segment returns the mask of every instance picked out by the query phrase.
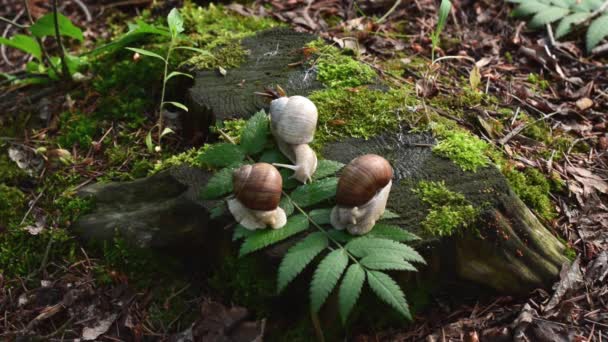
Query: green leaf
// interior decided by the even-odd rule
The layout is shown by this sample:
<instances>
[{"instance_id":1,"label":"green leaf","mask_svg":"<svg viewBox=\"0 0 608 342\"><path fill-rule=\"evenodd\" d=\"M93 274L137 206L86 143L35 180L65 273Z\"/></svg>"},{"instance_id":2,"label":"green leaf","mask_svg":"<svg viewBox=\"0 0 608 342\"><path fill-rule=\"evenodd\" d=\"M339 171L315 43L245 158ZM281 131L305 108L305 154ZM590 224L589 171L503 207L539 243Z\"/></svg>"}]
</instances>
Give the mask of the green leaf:
<instances>
[{"instance_id":1,"label":"green leaf","mask_svg":"<svg viewBox=\"0 0 608 342\"><path fill-rule=\"evenodd\" d=\"M241 247L239 255L241 257L248 254L276 243L290 237L307 229L308 229L309 225L308 219L303 215L296 215L289 218L285 226L279 229L273 229L257 230L252 235L247 238Z\"/></svg>"},{"instance_id":2,"label":"green leaf","mask_svg":"<svg viewBox=\"0 0 608 342\"><path fill-rule=\"evenodd\" d=\"M8 39L0 37L0 43L23 51L35 57L39 61L41 61L42 57L41 47L36 40L31 37L21 34L17 34Z\"/></svg>"},{"instance_id":3,"label":"green leaf","mask_svg":"<svg viewBox=\"0 0 608 342\"><path fill-rule=\"evenodd\" d=\"M227 213L227 208L224 201L220 201L216 206L212 207L209 211L210 215L209 215L211 219L215 219L220 217Z\"/></svg>"},{"instance_id":4,"label":"green leaf","mask_svg":"<svg viewBox=\"0 0 608 342\"><path fill-rule=\"evenodd\" d=\"M391 255L369 255L361 259L360 264L367 268L375 270L397 270L416 271L416 269L413 265L399 257Z\"/></svg>"},{"instance_id":5,"label":"green leaf","mask_svg":"<svg viewBox=\"0 0 608 342\"><path fill-rule=\"evenodd\" d=\"M284 210L287 217L291 215L294 211L295 208L293 204L289 198L287 197L283 197L280 202L278 206Z\"/></svg>"},{"instance_id":6,"label":"green leaf","mask_svg":"<svg viewBox=\"0 0 608 342\"><path fill-rule=\"evenodd\" d=\"M170 104L183 110L187 112L188 112L188 108L183 104L178 102L172 101L166 101L162 103L161 106L164 107L164 105L169 104Z\"/></svg>"},{"instance_id":7,"label":"green leaf","mask_svg":"<svg viewBox=\"0 0 608 342\"><path fill-rule=\"evenodd\" d=\"M572 26L576 23L580 21L584 21L589 15L588 13L574 13L563 18L558 25L555 31L555 39L559 39L565 36L571 32Z\"/></svg>"},{"instance_id":8,"label":"green leaf","mask_svg":"<svg viewBox=\"0 0 608 342\"><path fill-rule=\"evenodd\" d=\"M439 12L437 27L434 34L438 35L441 33L445 26L449 14L452 6L451 2L448 0L442 0L440 5Z\"/></svg>"},{"instance_id":9,"label":"green leaf","mask_svg":"<svg viewBox=\"0 0 608 342\"><path fill-rule=\"evenodd\" d=\"M545 11L551 8L551 6L537 2L533 1L528 1L530 2L525 2L520 4L511 14L516 17L522 17L529 16L533 14Z\"/></svg>"},{"instance_id":10,"label":"green leaf","mask_svg":"<svg viewBox=\"0 0 608 342\"><path fill-rule=\"evenodd\" d=\"M265 112L262 110L258 112L248 120L245 127L242 132L240 142L241 140L241 146L246 153L250 155L256 154L260 152L264 149L269 131L269 126L268 118Z\"/></svg>"},{"instance_id":11,"label":"green leaf","mask_svg":"<svg viewBox=\"0 0 608 342\"><path fill-rule=\"evenodd\" d=\"M385 209L385 211L383 215L381 216L381 220L385 220L399 218L400 216L396 213L392 211L388 210L390 209Z\"/></svg>"},{"instance_id":12,"label":"green leaf","mask_svg":"<svg viewBox=\"0 0 608 342\"><path fill-rule=\"evenodd\" d=\"M311 298L311 308L313 312L318 312L321 307L337 283L348 263L348 257L346 251L341 248L333 251L326 256L320 263L314 274L311 284L310 292Z\"/></svg>"},{"instance_id":13,"label":"green leaf","mask_svg":"<svg viewBox=\"0 0 608 342\"><path fill-rule=\"evenodd\" d=\"M239 224L235 227L233 234L232 241L235 241L252 236L257 231L251 230L250 230Z\"/></svg>"},{"instance_id":14,"label":"green leaf","mask_svg":"<svg viewBox=\"0 0 608 342\"><path fill-rule=\"evenodd\" d=\"M107 44L100 46L89 52L90 55L96 56L100 54L108 52L109 53L113 52L125 46L135 42L149 35L159 35L169 37L171 36L170 32L166 29L161 27L156 27L148 24L141 20L137 20L135 24L129 25L129 31L116 39Z\"/></svg>"},{"instance_id":15,"label":"green leaf","mask_svg":"<svg viewBox=\"0 0 608 342\"><path fill-rule=\"evenodd\" d=\"M344 167L344 164L336 161L330 160L319 160L317 166L316 170L312 177L313 181L321 179L330 176L335 175L337 171Z\"/></svg>"},{"instance_id":16,"label":"green leaf","mask_svg":"<svg viewBox=\"0 0 608 342\"><path fill-rule=\"evenodd\" d=\"M178 47L174 47L174 49L179 49L192 51L200 53L206 55L213 56L213 54L209 52L209 51L194 47L186 46L176 46Z\"/></svg>"},{"instance_id":17,"label":"green leaf","mask_svg":"<svg viewBox=\"0 0 608 342\"><path fill-rule=\"evenodd\" d=\"M404 294L398 284L386 274L378 271L366 271L367 275L368 283L375 294L382 300L394 308L406 318L410 320L412 319Z\"/></svg>"},{"instance_id":18,"label":"green leaf","mask_svg":"<svg viewBox=\"0 0 608 342\"><path fill-rule=\"evenodd\" d=\"M343 230L340 230L332 229L327 232L330 237L335 240L341 243L346 243L356 238L356 236L350 234Z\"/></svg>"},{"instance_id":19,"label":"green leaf","mask_svg":"<svg viewBox=\"0 0 608 342\"><path fill-rule=\"evenodd\" d=\"M329 208L325 208L323 209L317 209L310 211L309 216L310 217L312 221L319 225L329 224L330 222L330 218L331 210L333 210Z\"/></svg>"},{"instance_id":20,"label":"green leaf","mask_svg":"<svg viewBox=\"0 0 608 342\"><path fill-rule=\"evenodd\" d=\"M167 20L168 26L170 30L173 37L176 37L178 34L183 32L184 30L183 24L183 20L177 8L173 8L168 15Z\"/></svg>"},{"instance_id":21,"label":"green leaf","mask_svg":"<svg viewBox=\"0 0 608 342\"><path fill-rule=\"evenodd\" d=\"M285 256L282 260L278 270L278 292L282 292L287 285L299 274L303 271L306 266L322 251L328 246L328 239L322 232L316 232L309 235L305 238L289 249Z\"/></svg>"},{"instance_id":22,"label":"green leaf","mask_svg":"<svg viewBox=\"0 0 608 342\"><path fill-rule=\"evenodd\" d=\"M357 264L353 264L348 268L339 288L339 304L340 316L343 323L345 323L352 309L356 303L360 295L365 278L365 272L361 266Z\"/></svg>"},{"instance_id":23,"label":"green leaf","mask_svg":"<svg viewBox=\"0 0 608 342\"><path fill-rule=\"evenodd\" d=\"M263 162L271 164L274 163L281 163L285 164L290 162L279 150L275 149L268 149L263 152L259 159L259 162Z\"/></svg>"},{"instance_id":24,"label":"green leaf","mask_svg":"<svg viewBox=\"0 0 608 342\"><path fill-rule=\"evenodd\" d=\"M235 163L240 162L244 160L245 156L244 152L236 145L228 143L220 143L211 145L208 150L207 150L199 157L199 161L211 167L225 167Z\"/></svg>"},{"instance_id":25,"label":"green leaf","mask_svg":"<svg viewBox=\"0 0 608 342\"><path fill-rule=\"evenodd\" d=\"M233 188L233 172L236 167L228 167L222 169L217 172L210 178L205 187L201 195L203 199L216 199L232 192Z\"/></svg>"},{"instance_id":26,"label":"green leaf","mask_svg":"<svg viewBox=\"0 0 608 342\"><path fill-rule=\"evenodd\" d=\"M29 29L33 36L41 38L47 36L55 36L54 13L48 13L36 21ZM67 36L78 40L83 41L84 37L81 29L74 25L68 18L63 15L59 13L57 18L58 20L59 31L62 36Z\"/></svg>"},{"instance_id":27,"label":"green leaf","mask_svg":"<svg viewBox=\"0 0 608 342\"><path fill-rule=\"evenodd\" d=\"M377 223L373 228L366 236L371 237L383 238L396 241L402 242L406 242L411 241L420 240L420 238L414 234L398 226L380 223Z\"/></svg>"},{"instance_id":28,"label":"green leaf","mask_svg":"<svg viewBox=\"0 0 608 342\"><path fill-rule=\"evenodd\" d=\"M146 136L145 140L145 144L146 144L149 154L150 153L154 152L154 145L152 141L151 131L150 130Z\"/></svg>"},{"instance_id":29,"label":"green leaf","mask_svg":"<svg viewBox=\"0 0 608 342\"><path fill-rule=\"evenodd\" d=\"M366 237L359 237L349 242L345 247L350 253L357 257L364 257L368 255L392 255L400 257L408 261L417 262L425 264L424 260L420 254L410 247L404 244L394 241L382 238Z\"/></svg>"},{"instance_id":30,"label":"green leaf","mask_svg":"<svg viewBox=\"0 0 608 342\"><path fill-rule=\"evenodd\" d=\"M164 57L161 56L153 52L146 50L137 48L127 47L126 49L140 54L143 55L160 59L163 61L165 61Z\"/></svg>"},{"instance_id":31,"label":"green leaf","mask_svg":"<svg viewBox=\"0 0 608 342\"><path fill-rule=\"evenodd\" d=\"M551 7L547 9L534 15L533 19L529 23L530 27L535 28L539 28L547 24L551 23L564 17L571 12L567 9L556 7Z\"/></svg>"},{"instance_id":32,"label":"green leaf","mask_svg":"<svg viewBox=\"0 0 608 342\"><path fill-rule=\"evenodd\" d=\"M338 182L338 178L334 177L330 177L311 183L302 185L295 189L290 195L293 201L303 208L311 206L331 198L335 196Z\"/></svg>"},{"instance_id":33,"label":"green leaf","mask_svg":"<svg viewBox=\"0 0 608 342\"><path fill-rule=\"evenodd\" d=\"M591 52L594 47L608 35L608 14L604 14L593 21L589 27L587 32L586 39L587 51Z\"/></svg>"},{"instance_id":34,"label":"green leaf","mask_svg":"<svg viewBox=\"0 0 608 342\"><path fill-rule=\"evenodd\" d=\"M165 79L165 83L166 82L173 77L178 76L184 76L193 79L193 76L189 74L181 72L176 71L172 71Z\"/></svg>"}]
</instances>

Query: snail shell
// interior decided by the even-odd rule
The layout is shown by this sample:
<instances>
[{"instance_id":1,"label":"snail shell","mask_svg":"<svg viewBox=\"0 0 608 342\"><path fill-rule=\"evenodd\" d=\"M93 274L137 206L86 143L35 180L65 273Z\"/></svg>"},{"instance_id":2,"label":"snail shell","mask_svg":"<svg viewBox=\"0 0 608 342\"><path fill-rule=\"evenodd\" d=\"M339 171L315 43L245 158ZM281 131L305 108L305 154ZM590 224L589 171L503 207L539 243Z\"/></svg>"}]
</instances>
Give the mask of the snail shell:
<instances>
[{"instance_id":1,"label":"snail shell","mask_svg":"<svg viewBox=\"0 0 608 342\"><path fill-rule=\"evenodd\" d=\"M282 97L272 101L270 107L271 123L273 134L286 143L291 144L308 144L313 140L318 118L318 112L314 103L305 97L301 96L292 96L290 97Z\"/></svg>"},{"instance_id":2,"label":"snail shell","mask_svg":"<svg viewBox=\"0 0 608 342\"><path fill-rule=\"evenodd\" d=\"M270 164L266 163L257 163L252 165L245 165L234 171L233 176L233 191L237 199L246 207L250 209L266 211L276 209L280 201L282 186L282 179L280 174L276 168Z\"/></svg>"},{"instance_id":3,"label":"snail shell","mask_svg":"<svg viewBox=\"0 0 608 342\"><path fill-rule=\"evenodd\" d=\"M373 154L368 154L359 157L351 161L343 170L338 182L337 191L336 202L338 206L349 207L361 206L369 201L392 180L393 171L388 161L380 156Z\"/></svg>"}]
</instances>

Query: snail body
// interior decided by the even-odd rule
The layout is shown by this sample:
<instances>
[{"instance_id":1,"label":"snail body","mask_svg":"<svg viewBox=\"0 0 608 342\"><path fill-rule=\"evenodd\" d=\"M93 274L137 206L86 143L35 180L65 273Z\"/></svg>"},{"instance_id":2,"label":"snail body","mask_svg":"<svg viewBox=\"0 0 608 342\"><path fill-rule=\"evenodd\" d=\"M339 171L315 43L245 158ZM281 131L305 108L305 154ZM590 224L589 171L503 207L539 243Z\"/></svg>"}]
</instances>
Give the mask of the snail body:
<instances>
[{"instance_id":1,"label":"snail body","mask_svg":"<svg viewBox=\"0 0 608 342\"><path fill-rule=\"evenodd\" d=\"M278 164L273 165L291 169L295 171L293 177L303 183L310 181L312 176L316 170L317 162L317 158L315 153L308 145L314 138L318 116L317 108L310 100L302 96L293 96L289 97L281 97L272 101L270 107L271 131L275 138L278 146L281 151L294 165Z\"/></svg>"},{"instance_id":2,"label":"snail body","mask_svg":"<svg viewBox=\"0 0 608 342\"><path fill-rule=\"evenodd\" d=\"M278 206L281 197L282 185L282 179L280 174L274 166L266 163L257 163L252 165L245 165L234 171L233 176L233 189L234 197L228 200L228 207L235 220L245 227L251 230L265 228L269 226L275 229L282 228L286 223L286 216L284 210Z\"/></svg>"},{"instance_id":3,"label":"snail body","mask_svg":"<svg viewBox=\"0 0 608 342\"><path fill-rule=\"evenodd\" d=\"M360 235L367 233L372 229L376 222L384 213L392 185L392 167L384 158L373 154L367 154L352 160L343 170L338 183L336 198L336 204L331 213L331 223L333 227L339 230L347 229L351 234Z\"/></svg>"}]
</instances>

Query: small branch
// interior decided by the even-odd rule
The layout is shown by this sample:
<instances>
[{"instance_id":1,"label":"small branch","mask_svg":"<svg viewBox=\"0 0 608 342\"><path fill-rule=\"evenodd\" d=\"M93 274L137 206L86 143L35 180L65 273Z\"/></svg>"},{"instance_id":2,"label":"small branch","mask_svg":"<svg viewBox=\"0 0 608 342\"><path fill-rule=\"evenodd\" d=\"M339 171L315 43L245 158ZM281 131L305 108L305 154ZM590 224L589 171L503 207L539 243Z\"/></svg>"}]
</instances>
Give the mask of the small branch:
<instances>
[{"instance_id":1,"label":"small branch","mask_svg":"<svg viewBox=\"0 0 608 342\"><path fill-rule=\"evenodd\" d=\"M29 28L29 26L25 25L18 24L18 23L14 21L9 19L2 16L0 16L0 21L3 21L9 24L19 28L24 29Z\"/></svg>"},{"instance_id":2,"label":"small branch","mask_svg":"<svg viewBox=\"0 0 608 342\"><path fill-rule=\"evenodd\" d=\"M71 78L65 57L65 52L60 32L58 20L58 7L57 0L53 0L53 6L54 22L56 39L58 45L62 68L62 74L64 79L71 79Z\"/></svg>"},{"instance_id":3,"label":"small branch","mask_svg":"<svg viewBox=\"0 0 608 342\"><path fill-rule=\"evenodd\" d=\"M397 0L391 8L380 18L376 21L376 24L379 24L386 20L396 9L400 4L401 2L401 0Z\"/></svg>"}]
</instances>

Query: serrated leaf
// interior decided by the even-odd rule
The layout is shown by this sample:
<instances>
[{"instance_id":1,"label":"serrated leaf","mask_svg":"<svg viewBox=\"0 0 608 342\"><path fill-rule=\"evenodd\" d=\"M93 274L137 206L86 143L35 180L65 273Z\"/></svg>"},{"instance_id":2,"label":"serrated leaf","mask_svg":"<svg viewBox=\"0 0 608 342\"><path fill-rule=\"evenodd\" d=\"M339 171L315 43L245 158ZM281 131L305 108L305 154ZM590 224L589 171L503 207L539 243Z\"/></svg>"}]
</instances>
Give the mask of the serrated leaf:
<instances>
[{"instance_id":1,"label":"serrated leaf","mask_svg":"<svg viewBox=\"0 0 608 342\"><path fill-rule=\"evenodd\" d=\"M329 208L325 208L323 209L316 209L309 212L309 217L310 217L312 221L319 225L329 224L330 222L331 209Z\"/></svg>"},{"instance_id":2,"label":"serrated leaf","mask_svg":"<svg viewBox=\"0 0 608 342\"><path fill-rule=\"evenodd\" d=\"M160 59L163 61L165 61L164 57L161 56L153 52L147 50L136 48L128 47L125 49L141 54L139 55L143 55Z\"/></svg>"},{"instance_id":3,"label":"serrated leaf","mask_svg":"<svg viewBox=\"0 0 608 342\"><path fill-rule=\"evenodd\" d=\"M289 190L298 187L301 183L292 177L293 173L293 171L289 169L281 168L280 167L279 172L282 178L283 184L283 189Z\"/></svg>"},{"instance_id":4,"label":"serrated leaf","mask_svg":"<svg viewBox=\"0 0 608 342\"><path fill-rule=\"evenodd\" d=\"M55 18L54 13L51 12L38 19L29 29L33 36L41 38L47 36L55 36ZM57 18L60 34L61 35L70 37L83 42L84 37L81 29L76 26L66 17L59 12Z\"/></svg>"},{"instance_id":5,"label":"serrated leaf","mask_svg":"<svg viewBox=\"0 0 608 342\"><path fill-rule=\"evenodd\" d=\"M289 198L285 197L283 197L280 202L278 206L284 210L287 217L288 217L293 213L295 208L293 204Z\"/></svg>"},{"instance_id":6,"label":"serrated leaf","mask_svg":"<svg viewBox=\"0 0 608 342\"><path fill-rule=\"evenodd\" d=\"M357 301L360 295L363 284L365 280L365 272L362 267L357 264L353 264L348 269L341 283L338 296L340 316L344 324Z\"/></svg>"},{"instance_id":7,"label":"serrated leaf","mask_svg":"<svg viewBox=\"0 0 608 342\"><path fill-rule=\"evenodd\" d=\"M340 248L335 250L330 253L321 261L314 274L310 289L311 301L311 308L313 312L318 312L337 283L348 263L348 257L346 251Z\"/></svg>"},{"instance_id":8,"label":"serrated leaf","mask_svg":"<svg viewBox=\"0 0 608 342\"><path fill-rule=\"evenodd\" d=\"M303 271L306 266L322 251L328 246L328 239L322 232L316 232L309 235L305 238L289 249L285 256L282 260L278 270L278 292L282 292L287 285L299 274Z\"/></svg>"},{"instance_id":9,"label":"serrated leaf","mask_svg":"<svg viewBox=\"0 0 608 342\"><path fill-rule=\"evenodd\" d=\"M184 76L193 79L193 76L189 74L181 72L176 71L172 71L165 79L165 83L166 82L170 79L177 76Z\"/></svg>"},{"instance_id":10,"label":"serrated leaf","mask_svg":"<svg viewBox=\"0 0 608 342\"><path fill-rule=\"evenodd\" d=\"M209 211L210 216L209 214L210 219L215 219L220 217L227 213L227 208L224 201L220 201L216 206L212 207Z\"/></svg>"},{"instance_id":11,"label":"serrated leaf","mask_svg":"<svg viewBox=\"0 0 608 342\"><path fill-rule=\"evenodd\" d=\"M417 271L413 265L399 257L390 255L368 255L360 260L360 264L367 268L374 270L396 270Z\"/></svg>"},{"instance_id":12,"label":"serrated leaf","mask_svg":"<svg viewBox=\"0 0 608 342\"><path fill-rule=\"evenodd\" d=\"M178 102L172 101L166 101L162 103L161 106L164 107L164 105L169 104L170 104L187 112L188 112L188 108L183 104Z\"/></svg>"},{"instance_id":13,"label":"serrated leaf","mask_svg":"<svg viewBox=\"0 0 608 342\"><path fill-rule=\"evenodd\" d=\"M22 34L18 34L13 36L9 39L3 38L5 37L0 37L0 43L23 51L35 57L40 62L42 58L42 51L40 46L36 40L31 37Z\"/></svg>"},{"instance_id":14,"label":"serrated leaf","mask_svg":"<svg viewBox=\"0 0 608 342\"><path fill-rule=\"evenodd\" d=\"M551 7L546 10L535 14L529 23L530 27L534 28L538 28L558 20L564 17L571 12L567 9L556 7Z\"/></svg>"},{"instance_id":15,"label":"serrated leaf","mask_svg":"<svg viewBox=\"0 0 608 342\"><path fill-rule=\"evenodd\" d=\"M551 0L551 3L556 6L559 7L567 9L571 7L572 3L568 0Z\"/></svg>"},{"instance_id":16,"label":"serrated leaf","mask_svg":"<svg viewBox=\"0 0 608 342\"><path fill-rule=\"evenodd\" d=\"M406 242L411 241L420 240L420 238L414 234L398 226L390 225L389 224L377 223L373 228L367 235L367 237L374 237L387 239L402 242Z\"/></svg>"},{"instance_id":17,"label":"serrated leaf","mask_svg":"<svg viewBox=\"0 0 608 342\"><path fill-rule=\"evenodd\" d=\"M555 39L559 39L565 36L572 31L572 25L580 21L584 21L589 15L588 13L574 13L563 18L559 23L555 31Z\"/></svg>"},{"instance_id":18,"label":"serrated leaf","mask_svg":"<svg viewBox=\"0 0 608 342\"><path fill-rule=\"evenodd\" d=\"M232 192L233 188L233 173L235 168L223 168L214 174L208 181L201 195L203 199L216 199Z\"/></svg>"},{"instance_id":19,"label":"serrated leaf","mask_svg":"<svg viewBox=\"0 0 608 342\"><path fill-rule=\"evenodd\" d=\"M245 241L242 245L239 254L240 257L281 241L305 230L309 227L308 219L303 215L296 215L289 218L285 226L279 229L273 229L257 230L251 236L247 237Z\"/></svg>"},{"instance_id":20,"label":"serrated leaf","mask_svg":"<svg viewBox=\"0 0 608 342\"><path fill-rule=\"evenodd\" d=\"M356 238L355 236L345 232L344 230L340 230L332 229L327 232L328 234L332 239L337 241L341 243L346 243Z\"/></svg>"},{"instance_id":21,"label":"serrated leaf","mask_svg":"<svg viewBox=\"0 0 608 342\"><path fill-rule=\"evenodd\" d=\"M248 120L245 127L242 132L240 142L241 140L241 146L246 153L250 155L260 153L263 149L265 144L266 144L269 131L269 125L268 118L265 112L262 109Z\"/></svg>"},{"instance_id":22,"label":"serrated leaf","mask_svg":"<svg viewBox=\"0 0 608 342\"><path fill-rule=\"evenodd\" d=\"M399 286L391 277L384 273L377 271L366 271L367 275L368 283L375 294L383 301L390 305L405 317L410 320L412 319L404 294Z\"/></svg>"},{"instance_id":23,"label":"serrated leaf","mask_svg":"<svg viewBox=\"0 0 608 342\"><path fill-rule=\"evenodd\" d=\"M263 162L271 164L274 163L281 163L285 164L290 162L279 150L275 149L268 149L263 152L259 159L259 162Z\"/></svg>"},{"instance_id":24,"label":"serrated leaf","mask_svg":"<svg viewBox=\"0 0 608 342\"><path fill-rule=\"evenodd\" d=\"M239 224L235 227L232 238L232 241L236 241L244 238L248 238L256 232L254 230L250 230Z\"/></svg>"},{"instance_id":25,"label":"serrated leaf","mask_svg":"<svg viewBox=\"0 0 608 342\"><path fill-rule=\"evenodd\" d=\"M245 157L244 153L239 146L233 144L227 143L220 143L218 144L214 144L199 157L199 161L211 167L225 167L235 163L243 161Z\"/></svg>"},{"instance_id":26,"label":"serrated leaf","mask_svg":"<svg viewBox=\"0 0 608 342\"><path fill-rule=\"evenodd\" d=\"M512 13L513 16L518 17L523 17L533 15L533 14L545 11L552 7L550 6L539 2L533 1L524 2L519 5L515 9Z\"/></svg>"},{"instance_id":27,"label":"serrated leaf","mask_svg":"<svg viewBox=\"0 0 608 342\"><path fill-rule=\"evenodd\" d=\"M608 35L608 14L604 14L593 21L589 27L587 32L586 39L587 51L591 52L594 47Z\"/></svg>"},{"instance_id":28,"label":"serrated leaf","mask_svg":"<svg viewBox=\"0 0 608 342\"><path fill-rule=\"evenodd\" d=\"M331 198L335 196L338 182L338 178L334 177L330 177L312 183L301 185L292 192L290 196L294 202L303 208L311 206Z\"/></svg>"},{"instance_id":29,"label":"serrated leaf","mask_svg":"<svg viewBox=\"0 0 608 342\"><path fill-rule=\"evenodd\" d=\"M380 220L385 220L399 218L400 216L396 213L388 209L385 209L385 211L383 215L381 216Z\"/></svg>"},{"instance_id":30,"label":"serrated leaf","mask_svg":"<svg viewBox=\"0 0 608 342\"><path fill-rule=\"evenodd\" d=\"M173 8L170 12L167 17L167 20L168 26L171 32L174 37L183 32L184 30L183 24L183 20L177 8Z\"/></svg>"},{"instance_id":31,"label":"serrated leaf","mask_svg":"<svg viewBox=\"0 0 608 342\"><path fill-rule=\"evenodd\" d=\"M369 237L364 236L354 239L348 243L345 247L354 256L362 258L368 255L392 255L400 257L408 261L417 262L425 264L424 260L420 254L410 247L404 244L399 242L381 238Z\"/></svg>"},{"instance_id":32,"label":"serrated leaf","mask_svg":"<svg viewBox=\"0 0 608 342\"><path fill-rule=\"evenodd\" d=\"M330 160L319 160L317 166L316 170L312 177L313 181L321 179L330 176L335 175L340 169L344 167L344 164L336 161Z\"/></svg>"}]
</instances>

